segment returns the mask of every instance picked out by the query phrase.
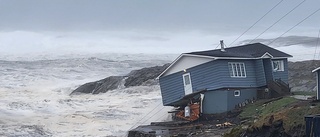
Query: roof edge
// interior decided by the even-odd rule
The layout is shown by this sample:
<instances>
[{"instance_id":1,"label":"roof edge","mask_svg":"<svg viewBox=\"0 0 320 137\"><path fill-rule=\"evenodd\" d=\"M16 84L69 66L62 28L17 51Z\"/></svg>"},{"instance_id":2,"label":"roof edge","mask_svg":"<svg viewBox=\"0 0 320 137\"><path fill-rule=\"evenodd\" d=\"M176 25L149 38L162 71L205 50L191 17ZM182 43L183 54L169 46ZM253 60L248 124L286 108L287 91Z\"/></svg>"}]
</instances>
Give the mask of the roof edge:
<instances>
[{"instance_id":1,"label":"roof edge","mask_svg":"<svg viewBox=\"0 0 320 137\"><path fill-rule=\"evenodd\" d=\"M316 71L320 70L320 67L317 68L313 70L312 69L312 73L316 72Z\"/></svg>"},{"instance_id":2,"label":"roof edge","mask_svg":"<svg viewBox=\"0 0 320 137\"><path fill-rule=\"evenodd\" d=\"M196 57L207 58L216 59L216 57L207 56L199 55L195 55L184 53L183 53L177 57L169 66L170 67L168 67L161 73L160 74L156 79L158 79L164 74L166 73L164 72L167 72L179 59L184 56Z\"/></svg>"}]
</instances>

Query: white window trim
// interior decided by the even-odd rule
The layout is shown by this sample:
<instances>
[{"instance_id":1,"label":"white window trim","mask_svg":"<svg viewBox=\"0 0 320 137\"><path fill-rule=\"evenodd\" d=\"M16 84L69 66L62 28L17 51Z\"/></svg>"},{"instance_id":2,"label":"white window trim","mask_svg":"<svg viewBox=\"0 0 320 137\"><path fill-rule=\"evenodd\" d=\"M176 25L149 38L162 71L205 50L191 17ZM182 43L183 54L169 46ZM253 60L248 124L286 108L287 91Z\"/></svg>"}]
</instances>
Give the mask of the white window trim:
<instances>
[{"instance_id":1,"label":"white window trim","mask_svg":"<svg viewBox=\"0 0 320 137\"><path fill-rule=\"evenodd\" d=\"M241 91L239 90L235 90L234 93L234 94L235 97L239 97L241 93ZM235 93L238 92L240 94L236 95Z\"/></svg>"},{"instance_id":2,"label":"white window trim","mask_svg":"<svg viewBox=\"0 0 320 137\"><path fill-rule=\"evenodd\" d=\"M274 72L284 71L284 61L282 60L272 60L272 68ZM280 69L279 70L275 70L274 67L274 62L279 62L280 66Z\"/></svg>"},{"instance_id":3,"label":"white window trim","mask_svg":"<svg viewBox=\"0 0 320 137\"><path fill-rule=\"evenodd\" d=\"M243 62L228 62L229 73L231 74L230 70L229 66L230 68L230 63L231 65L232 75L230 75L230 77L235 78L246 78L246 72L245 63ZM242 71L241 67L240 68L240 72L241 76L239 76L238 67L237 69L237 64L241 64L238 66L242 66L241 65L242 63L244 74L244 76L242 76ZM234 70L234 65L236 67ZM236 71L237 72L234 71L235 69ZM237 75L234 74L237 73Z\"/></svg>"}]
</instances>

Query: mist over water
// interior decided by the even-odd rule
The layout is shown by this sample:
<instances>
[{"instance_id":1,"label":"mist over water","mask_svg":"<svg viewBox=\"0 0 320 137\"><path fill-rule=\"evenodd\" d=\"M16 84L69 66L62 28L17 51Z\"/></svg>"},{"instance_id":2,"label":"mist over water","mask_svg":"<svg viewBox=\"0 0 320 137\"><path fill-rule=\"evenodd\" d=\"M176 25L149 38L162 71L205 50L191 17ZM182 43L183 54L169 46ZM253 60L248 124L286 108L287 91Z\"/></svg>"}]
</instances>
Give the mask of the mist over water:
<instances>
[{"instance_id":1,"label":"mist over water","mask_svg":"<svg viewBox=\"0 0 320 137\"><path fill-rule=\"evenodd\" d=\"M142 86L127 88L119 87L118 89L102 94L94 95L88 94L69 96L69 93L78 86L85 83L95 81L113 75L124 75L133 70L141 68L164 64L170 62L172 55L167 55L123 54L98 54L94 56L90 55L75 56L71 55L60 57L52 57L49 59L38 57L29 58L29 60L16 61L20 58L13 58L6 60L0 60L0 77L1 81L0 88L1 97L0 104L0 135L7 136L40 136L105 136L109 135L122 136L130 129L141 124L148 124L152 121L162 121L168 118L167 111L172 108L164 108L162 105L159 86ZM156 111L151 112L145 119L141 120L141 118L151 111L154 107L157 107Z\"/></svg>"},{"instance_id":2,"label":"mist over water","mask_svg":"<svg viewBox=\"0 0 320 137\"><path fill-rule=\"evenodd\" d=\"M226 47L230 47L245 44L256 35L250 34L246 34L233 44L229 45L238 37L238 33L224 34L217 34L200 31L178 31L174 33L166 31L153 31L133 30L131 31L77 31L73 32L35 31L4 31L0 32L0 58L4 60L33 60L58 58L65 58L66 55L70 55L79 56L98 53L103 54L107 53L122 54L155 54L159 55L166 54L173 54L177 56L182 53L205 50L220 49L219 41L224 40ZM280 40L273 42L270 46L295 56L289 60L294 61L316 59L320 59L319 57L320 48L317 48L316 41L310 42L303 44L293 44L289 46L281 46L287 43L297 43L301 42L299 39L295 40L294 37L285 37ZM268 33L264 35L263 39L258 39L253 42L264 42L267 44L279 35L278 33ZM305 36L295 37L304 40L308 38L316 39L315 35L313 31L309 33L302 31L300 32Z\"/></svg>"}]
</instances>

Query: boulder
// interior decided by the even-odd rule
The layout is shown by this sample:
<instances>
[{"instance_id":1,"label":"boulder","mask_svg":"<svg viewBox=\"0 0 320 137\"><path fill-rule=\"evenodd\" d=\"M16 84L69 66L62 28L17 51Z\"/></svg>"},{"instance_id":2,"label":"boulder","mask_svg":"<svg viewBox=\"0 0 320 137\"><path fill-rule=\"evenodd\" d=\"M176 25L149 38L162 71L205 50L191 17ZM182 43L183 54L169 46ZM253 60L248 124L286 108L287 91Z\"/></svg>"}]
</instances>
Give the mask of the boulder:
<instances>
[{"instance_id":1,"label":"boulder","mask_svg":"<svg viewBox=\"0 0 320 137\"><path fill-rule=\"evenodd\" d=\"M164 64L166 65L144 68L140 69L131 71L128 75L124 76L111 76L101 80L93 82L90 82L80 86L71 93L72 95L81 93L94 94L104 93L110 90L113 90L122 87L143 86L157 85L158 84L158 80L156 80L157 76L158 76L170 65L168 64Z\"/></svg>"},{"instance_id":2,"label":"boulder","mask_svg":"<svg viewBox=\"0 0 320 137\"><path fill-rule=\"evenodd\" d=\"M73 91L71 94L84 93L89 93L93 94L104 93L110 90L112 90L117 89L124 77L122 76L111 76L104 79L98 81L86 83L87 84L82 85Z\"/></svg>"},{"instance_id":3,"label":"boulder","mask_svg":"<svg viewBox=\"0 0 320 137\"><path fill-rule=\"evenodd\" d=\"M150 68L143 68L139 70L135 70L130 72L127 76L124 86L126 87L137 86L143 85L147 85L152 84L150 85L158 84L158 83L154 81L164 70L165 69L170 65L168 64L166 64L162 66L148 67Z\"/></svg>"}]
</instances>

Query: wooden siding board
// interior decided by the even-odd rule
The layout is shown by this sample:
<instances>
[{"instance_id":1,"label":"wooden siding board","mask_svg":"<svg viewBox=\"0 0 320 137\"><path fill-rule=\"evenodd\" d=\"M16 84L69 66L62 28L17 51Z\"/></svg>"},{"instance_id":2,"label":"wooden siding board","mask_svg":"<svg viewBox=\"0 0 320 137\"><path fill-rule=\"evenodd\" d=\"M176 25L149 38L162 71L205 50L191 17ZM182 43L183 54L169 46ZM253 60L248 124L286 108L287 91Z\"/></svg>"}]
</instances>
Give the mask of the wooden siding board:
<instances>
[{"instance_id":1,"label":"wooden siding board","mask_svg":"<svg viewBox=\"0 0 320 137\"><path fill-rule=\"evenodd\" d=\"M221 89L222 85L221 82L218 80L221 78L220 69L221 62L219 61L211 61L211 62L203 64L195 67L188 70L186 71L190 71L192 79L192 85L194 89L195 90L199 90L212 87L220 87Z\"/></svg>"},{"instance_id":2,"label":"wooden siding board","mask_svg":"<svg viewBox=\"0 0 320 137\"><path fill-rule=\"evenodd\" d=\"M265 74L266 82L274 80L273 79L273 72L271 59L263 59L263 62Z\"/></svg>"},{"instance_id":3,"label":"wooden siding board","mask_svg":"<svg viewBox=\"0 0 320 137\"><path fill-rule=\"evenodd\" d=\"M163 104L164 105L166 106L171 104L180 99L184 96L184 89L182 75L183 73L181 72L177 72L179 73L172 74L164 77L160 77L159 80L161 92Z\"/></svg>"},{"instance_id":4,"label":"wooden siding board","mask_svg":"<svg viewBox=\"0 0 320 137\"><path fill-rule=\"evenodd\" d=\"M257 85L256 81L255 66L252 60L215 60L217 61L212 61L208 63L203 64L190 69L191 76L193 86L195 90L200 89L209 88L213 89L217 89L225 87L256 87ZM243 62L245 63L246 73L247 78L234 78L230 76L228 62Z\"/></svg>"},{"instance_id":5,"label":"wooden siding board","mask_svg":"<svg viewBox=\"0 0 320 137\"><path fill-rule=\"evenodd\" d=\"M256 77L257 85L258 87L265 86L267 85L266 80L265 72L263 62L263 60L261 59L257 60L255 60Z\"/></svg>"}]
</instances>

